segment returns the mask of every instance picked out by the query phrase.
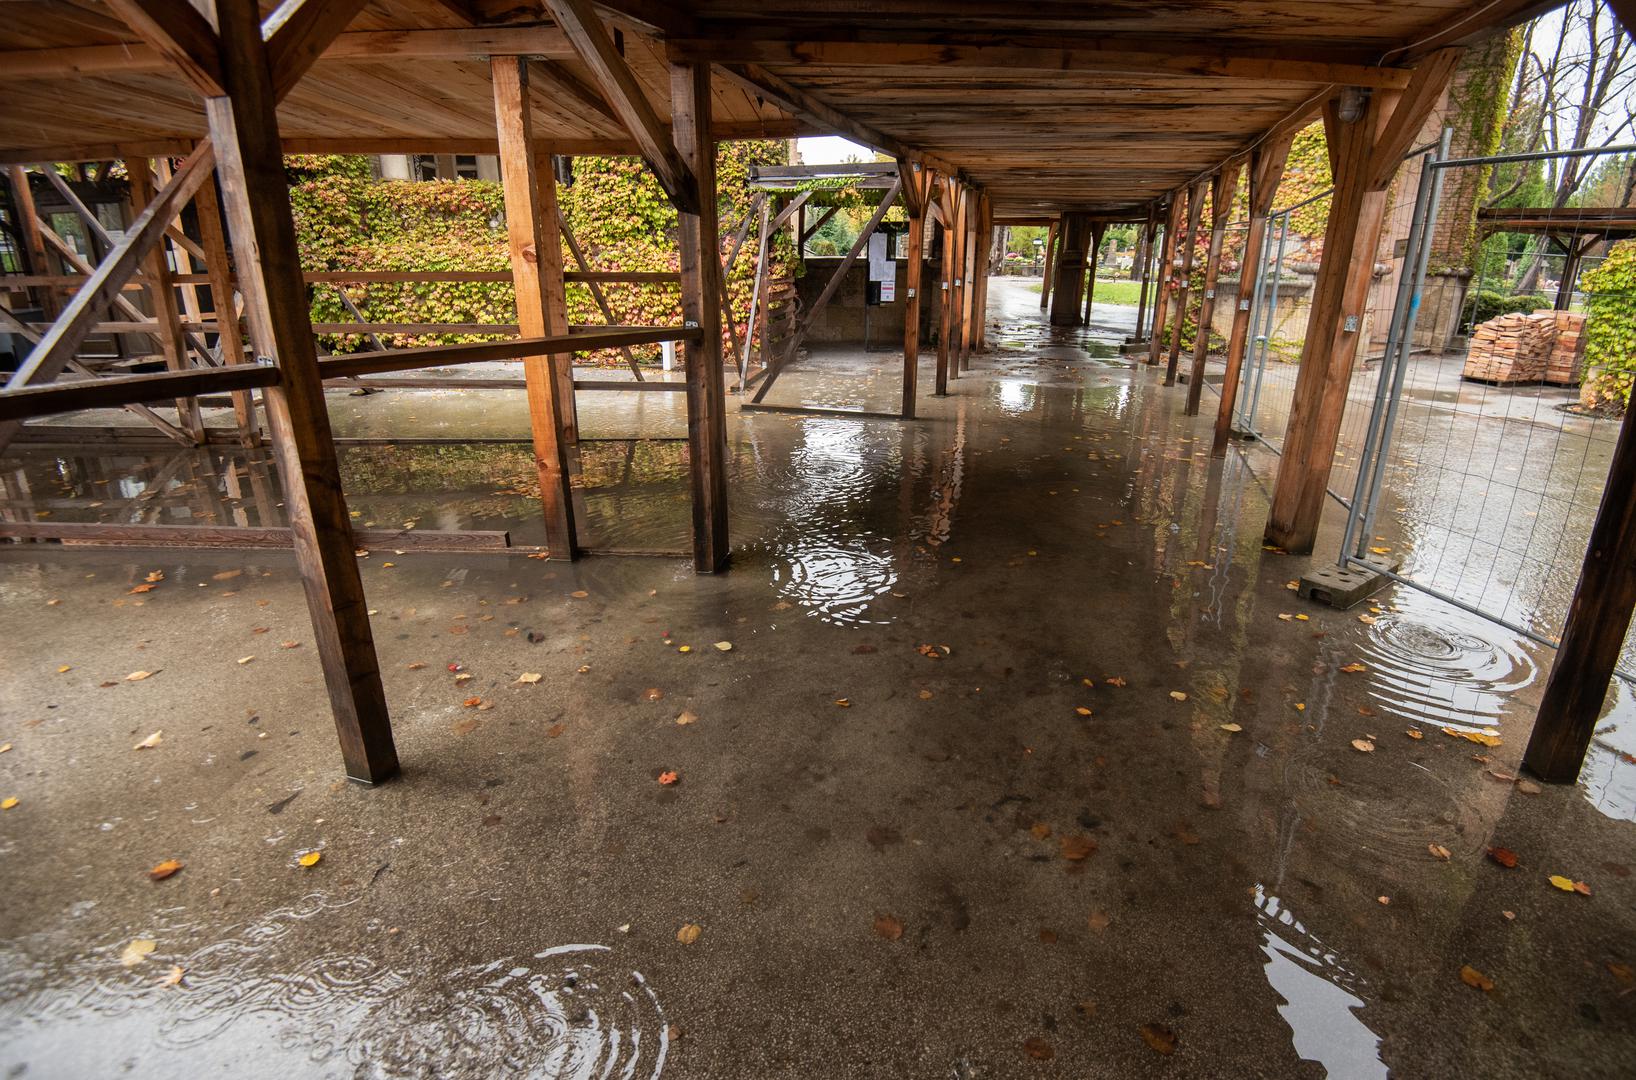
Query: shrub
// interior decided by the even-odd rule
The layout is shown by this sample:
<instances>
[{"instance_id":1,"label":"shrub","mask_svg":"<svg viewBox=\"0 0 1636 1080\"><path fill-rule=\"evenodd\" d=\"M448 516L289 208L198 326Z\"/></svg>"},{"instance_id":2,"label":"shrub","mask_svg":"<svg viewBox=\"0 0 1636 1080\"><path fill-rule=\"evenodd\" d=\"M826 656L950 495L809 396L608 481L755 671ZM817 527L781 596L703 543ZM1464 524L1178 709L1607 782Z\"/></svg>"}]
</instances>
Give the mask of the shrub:
<instances>
[{"instance_id":1,"label":"shrub","mask_svg":"<svg viewBox=\"0 0 1636 1080\"><path fill-rule=\"evenodd\" d=\"M1552 306L1552 301L1541 295L1535 294L1508 295L1492 290L1480 290L1468 295L1462 314L1462 324L1472 328L1502 314L1519 313L1529 313Z\"/></svg>"},{"instance_id":2,"label":"shrub","mask_svg":"<svg viewBox=\"0 0 1636 1080\"><path fill-rule=\"evenodd\" d=\"M1585 365L1581 400L1587 407L1602 408L1622 413L1629 403L1633 383L1636 379L1636 240L1626 240L1613 246L1602 266L1583 275L1582 284L1586 296Z\"/></svg>"}]
</instances>

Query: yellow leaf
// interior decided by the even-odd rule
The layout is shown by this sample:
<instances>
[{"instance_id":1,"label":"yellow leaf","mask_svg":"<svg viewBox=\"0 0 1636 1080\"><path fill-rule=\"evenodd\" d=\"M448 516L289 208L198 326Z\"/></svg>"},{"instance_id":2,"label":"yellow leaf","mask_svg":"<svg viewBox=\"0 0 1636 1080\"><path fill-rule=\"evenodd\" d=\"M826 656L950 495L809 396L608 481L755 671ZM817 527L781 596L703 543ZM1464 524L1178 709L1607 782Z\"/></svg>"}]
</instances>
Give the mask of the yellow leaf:
<instances>
[{"instance_id":1,"label":"yellow leaf","mask_svg":"<svg viewBox=\"0 0 1636 1080\"><path fill-rule=\"evenodd\" d=\"M172 966L168 974L161 980L159 985L166 987L173 987L180 984L185 974L185 969L180 966Z\"/></svg>"},{"instance_id":2,"label":"yellow leaf","mask_svg":"<svg viewBox=\"0 0 1636 1080\"><path fill-rule=\"evenodd\" d=\"M149 939L134 939L125 946L120 955L120 961L124 967L133 967L143 962L156 948L156 941Z\"/></svg>"},{"instance_id":3,"label":"yellow leaf","mask_svg":"<svg viewBox=\"0 0 1636 1080\"><path fill-rule=\"evenodd\" d=\"M156 747L162 740L162 729L156 731L133 747L134 750L137 750Z\"/></svg>"},{"instance_id":4,"label":"yellow leaf","mask_svg":"<svg viewBox=\"0 0 1636 1080\"><path fill-rule=\"evenodd\" d=\"M245 665L253 661L255 657L253 655L248 655L238 659L237 662L240 665Z\"/></svg>"},{"instance_id":5,"label":"yellow leaf","mask_svg":"<svg viewBox=\"0 0 1636 1080\"><path fill-rule=\"evenodd\" d=\"M320 862L322 855L320 851L313 850L301 854L298 858L298 863L303 867L310 867L314 866Z\"/></svg>"},{"instance_id":6,"label":"yellow leaf","mask_svg":"<svg viewBox=\"0 0 1636 1080\"><path fill-rule=\"evenodd\" d=\"M1301 613L1295 615L1295 619L1298 621L1308 621L1311 619L1307 614Z\"/></svg>"},{"instance_id":7,"label":"yellow leaf","mask_svg":"<svg viewBox=\"0 0 1636 1080\"><path fill-rule=\"evenodd\" d=\"M164 575L162 571L156 570L146 574L145 581L149 583L155 583L164 580Z\"/></svg>"},{"instance_id":8,"label":"yellow leaf","mask_svg":"<svg viewBox=\"0 0 1636 1080\"><path fill-rule=\"evenodd\" d=\"M1371 547L1370 551L1376 554L1383 555L1389 554L1391 550L1389 547Z\"/></svg>"},{"instance_id":9,"label":"yellow leaf","mask_svg":"<svg viewBox=\"0 0 1636 1080\"><path fill-rule=\"evenodd\" d=\"M1355 662L1342 666L1339 670L1345 673L1360 673L1367 670L1366 666L1360 663Z\"/></svg>"},{"instance_id":10,"label":"yellow leaf","mask_svg":"<svg viewBox=\"0 0 1636 1080\"><path fill-rule=\"evenodd\" d=\"M1561 890L1569 892L1577 892L1583 895L1590 895L1590 888L1585 882L1577 882L1569 878L1558 875L1550 875L1549 880L1552 885Z\"/></svg>"},{"instance_id":11,"label":"yellow leaf","mask_svg":"<svg viewBox=\"0 0 1636 1080\"><path fill-rule=\"evenodd\" d=\"M517 683L531 685L539 683L542 677L541 673L521 673L516 681Z\"/></svg>"},{"instance_id":12,"label":"yellow leaf","mask_svg":"<svg viewBox=\"0 0 1636 1080\"><path fill-rule=\"evenodd\" d=\"M676 937L681 944L690 945L696 942L702 932L702 927L697 924L686 924L678 930Z\"/></svg>"},{"instance_id":13,"label":"yellow leaf","mask_svg":"<svg viewBox=\"0 0 1636 1080\"><path fill-rule=\"evenodd\" d=\"M1174 700L1180 702L1187 700L1187 695L1185 692L1177 691L1170 691L1169 696Z\"/></svg>"},{"instance_id":14,"label":"yellow leaf","mask_svg":"<svg viewBox=\"0 0 1636 1080\"><path fill-rule=\"evenodd\" d=\"M1294 706L1297 711L1305 711L1306 707L1305 703L1297 702Z\"/></svg>"},{"instance_id":15,"label":"yellow leaf","mask_svg":"<svg viewBox=\"0 0 1636 1080\"><path fill-rule=\"evenodd\" d=\"M9 752L12 748L12 744L8 742L9 743L0 744L0 753L4 753Z\"/></svg>"},{"instance_id":16,"label":"yellow leaf","mask_svg":"<svg viewBox=\"0 0 1636 1080\"><path fill-rule=\"evenodd\" d=\"M849 699L843 697L835 700L834 705L844 708L849 708L852 704Z\"/></svg>"},{"instance_id":17,"label":"yellow leaf","mask_svg":"<svg viewBox=\"0 0 1636 1080\"><path fill-rule=\"evenodd\" d=\"M125 677L127 681L141 681L150 677L154 673L146 671L137 671L129 674Z\"/></svg>"},{"instance_id":18,"label":"yellow leaf","mask_svg":"<svg viewBox=\"0 0 1636 1080\"><path fill-rule=\"evenodd\" d=\"M151 879L155 881L163 880L173 875L183 868L184 864L180 860L174 859L168 859L156 865L148 872Z\"/></svg>"},{"instance_id":19,"label":"yellow leaf","mask_svg":"<svg viewBox=\"0 0 1636 1080\"><path fill-rule=\"evenodd\" d=\"M1428 845L1428 851L1434 857L1446 861L1450 859L1451 855L1450 851L1445 847L1436 843L1432 843Z\"/></svg>"},{"instance_id":20,"label":"yellow leaf","mask_svg":"<svg viewBox=\"0 0 1636 1080\"><path fill-rule=\"evenodd\" d=\"M71 665L61 665L57 670L58 674L65 673L71 670Z\"/></svg>"},{"instance_id":21,"label":"yellow leaf","mask_svg":"<svg viewBox=\"0 0 1636 1080\"><path fill-rule=\"evenodd\" d=\"M1082 706L1078 706L1075 710L1076 713L1081 716L1092 716L1092 709Z\"/></svg>"},{"instance_id":22,"label":"yellow leaf","mask_svg":"<svg viewBox=\"0 0 1636 1080\"><path fill-rule=\"evenodd\" d=\"M0 810L8 810L15 807L19 804L19 798L12 796L0 800Z\"/></svg>"},{"instance_id":23,"label":"yellow leaf","mask_svg":"<svg viewBox=\"0 0 1636 1080\"><path fill-rule=\"evenodd\" d=\"M734 646L730 641L723 640L714 643L714 647L719 651L723 652L727 652L732 650Z\"/></svg>"},{"instance_id":24,"label":"yellow leaf","mask_svg":"<svg viewBox=\"0 0 1636 1080\"><path fill-rule=\"evenodd\" d=\"M683 645L678 647L678 651L681 653L688 653L692 651L690 645Z\"/></svg>"},{"instance_id":25,"label":"yellow leaf","mask_svg":"<svg viewBox=\"0 0 1636 1080\"><path fill-rule=\"evenodd\" d=\"M1373 743L1363 739L1355 739L1351 741L1352 747L1360 752L1374 752L1375 746Z\"/></svg>"},{"instance_id":26,"label":"yellow leaf","mask_svg":"<svg viewBox=\"0 0 1636 1080\"><path fill-rule=\"evenodd\" d=\"M1460 971L1460 978L1467 985L1488 993L1494 989L1495 983L1488 977L1469 965L1463 965Z\"/></svg>"},{"instance_id":27,"label":"yellow leaf","mask_svg":"<svg viewBox=\"0 0 1636 1080\"><path fill-rule=\"evenodd\" d=\"M680 726L690 725L696 722L698 717L690 711L685 710L677 716L675 723Z\"/></svg>"},{"instance_id":28,"label":"yellow leaf","mask_svg":"<svg viewBox=\"0 0 1636 1080\"><path fill-rule=\"evenodd\" d=\"M1233 733L1242 732L1242 726L1236 723L1226 723L1219 725L1221 730Z\"/></svg>"},{"instance_id":29,"label":"yellow leaf","mask_svg":"<svg viewBox=\"0 0 1636 1080\"><path fill-rule=\"evenodd\" d=\"M1416 729L1406 729L1405 734L1412 739L1419 740L1425 738L1422 732Z\"/></svg>"}]
</instances>

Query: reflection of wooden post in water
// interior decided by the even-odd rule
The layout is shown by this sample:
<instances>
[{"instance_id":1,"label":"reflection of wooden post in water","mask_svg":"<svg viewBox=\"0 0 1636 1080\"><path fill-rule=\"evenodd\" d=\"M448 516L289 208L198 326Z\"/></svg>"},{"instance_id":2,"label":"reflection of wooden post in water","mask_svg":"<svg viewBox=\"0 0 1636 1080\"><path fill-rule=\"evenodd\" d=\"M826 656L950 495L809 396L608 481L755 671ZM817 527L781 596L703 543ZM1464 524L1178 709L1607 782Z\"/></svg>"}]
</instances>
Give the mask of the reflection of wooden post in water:
<instances>
[{"instance_id":1,"label":"reflection of wooden post in water","mask_svg":"<svg viewBox=\"0 0 1636 1080\"><path fill-rule=\"evenodd\" d=\"M225 485L228 498L233 504L231 511L232 520L235 525L242 527L249 526L248 515L244 505L245 498L239 472L240 464L235 454L225 451L221 457Z\"/></svg>"}]
</instances>

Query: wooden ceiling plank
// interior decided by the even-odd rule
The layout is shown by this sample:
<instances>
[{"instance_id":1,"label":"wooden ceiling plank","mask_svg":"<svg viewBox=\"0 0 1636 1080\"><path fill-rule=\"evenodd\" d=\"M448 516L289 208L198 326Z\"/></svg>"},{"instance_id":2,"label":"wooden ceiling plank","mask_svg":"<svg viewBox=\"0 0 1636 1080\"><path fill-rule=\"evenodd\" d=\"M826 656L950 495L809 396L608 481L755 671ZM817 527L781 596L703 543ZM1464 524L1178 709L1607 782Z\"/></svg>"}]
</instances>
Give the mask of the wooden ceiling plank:
<instances>
[{"instance_id":1,"label":"wooden ceiling plank","mask_svg":"<svg viewBox=\"0 0 1636 1080\"><path fill-rule=\"evenodd\" d=\"M216 34L209 22L190 5L169 0L107 0L108 5L153 49L166 65L175 65L204 96L218 96L223 93L220 61Z\"/></svg>"}]
</instances>

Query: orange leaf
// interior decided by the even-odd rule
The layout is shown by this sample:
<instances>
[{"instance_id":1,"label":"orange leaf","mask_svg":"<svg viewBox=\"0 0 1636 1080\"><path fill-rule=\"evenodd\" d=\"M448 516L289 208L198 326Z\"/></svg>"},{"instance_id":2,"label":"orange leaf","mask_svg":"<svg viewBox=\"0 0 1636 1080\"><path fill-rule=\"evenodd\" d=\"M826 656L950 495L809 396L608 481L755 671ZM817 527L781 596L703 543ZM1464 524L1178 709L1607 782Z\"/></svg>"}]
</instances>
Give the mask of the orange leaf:
<instances>
[{"instance_id":1,"label":"orange leaf","mask_svg":"<svg viewBox=\"0 0 1636 1080\"><path fill-rule=\"evenodd\" d=\"M155 881L163 880L173 875L184 867L183 863L176 859L168 859L156 865L148 872L151 879Z\"/></svg>"},{"instance_id":2,"label":"orange leaf","mask_svg":"<svg viewBox=\"0 0 1636 1080\"><path fill-rule=\"evenodd\" d=\"M904 927L901 921L889 914L882 914L875 917L873 927L877 936L890 941L896 941L900 939L904 931Z\"/></svg>"},{"instance_id":3,"label":"orange leaf","mask_svg":"<svg viewBox=\"0 0 1636 1080\"><path fill-rule=\"evenodd\" d=\"M678 783L680 778L678 772L668 770L660 773L658 777L658 783L663 786L672 786Z\"/></svg>"}]
</instances>

